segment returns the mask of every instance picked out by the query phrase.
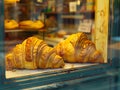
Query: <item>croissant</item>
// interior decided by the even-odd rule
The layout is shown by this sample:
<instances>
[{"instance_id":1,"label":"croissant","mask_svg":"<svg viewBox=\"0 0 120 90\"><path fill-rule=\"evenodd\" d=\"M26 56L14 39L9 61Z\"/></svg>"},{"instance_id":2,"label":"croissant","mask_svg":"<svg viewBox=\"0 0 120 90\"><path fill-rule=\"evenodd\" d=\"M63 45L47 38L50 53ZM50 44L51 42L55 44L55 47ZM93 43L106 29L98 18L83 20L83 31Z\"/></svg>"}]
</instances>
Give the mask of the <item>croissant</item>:
<instances>
[{"instance_id":1,"label":"croissant","mask_svg":"<svg viewBox=\"0 0 120 90\"><path fill-rule=\"evenodd\" d=\"M6 69L8 70L15 69L13 68L18 69L30 69L45 68L59 68L64 66L64 62L62 58L63 57L61 57L55 53L54 49L48 46L44 41L39 39L35 37L30 37L26 39L20 44L18 44L13 48L12 52L6 55Z\"/></svg>"},{"instance_id":2,"label":"croissant","mask_svg":"<svg viewBox=\"0 0 120 90\"><path fill-rule=\"evenodd\" d=\"M99 63L103 63L104 61L103 57L100 51L96 50L95 44L90 40L88 38L86 34L84 33L76 33L78 34L73 34L68 37L68 38L57 44L54 48L54 49L58 55L60 55L65 61L66 62L73 62L88 63L94 62Z\"/></svg>"}]
</instances>

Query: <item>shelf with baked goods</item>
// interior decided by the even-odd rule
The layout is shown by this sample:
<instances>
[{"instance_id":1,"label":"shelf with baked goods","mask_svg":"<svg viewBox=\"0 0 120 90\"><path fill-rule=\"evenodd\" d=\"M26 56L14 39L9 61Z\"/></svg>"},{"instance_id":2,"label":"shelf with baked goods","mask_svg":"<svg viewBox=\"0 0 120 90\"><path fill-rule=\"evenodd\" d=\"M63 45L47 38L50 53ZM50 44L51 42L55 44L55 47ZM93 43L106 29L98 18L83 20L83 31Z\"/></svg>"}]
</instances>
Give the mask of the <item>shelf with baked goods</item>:
<instances>
[{"instance_id":1,"label":"shelf with baked goods","mask_svg":"<svg viewBox=\"0 0 120 90\"><path fill-rule=\"evenodd\" d=\"M30 37L26 39L22 42L14 47L10 53L6 54L6 67L8 71L6 71L6 77L8 78L19 77L23 76L30 75L52 72L60 72L64 71L75 70L91 66L95 66L99 64L99 63L103 63L103 58L102 58L100 53L95 48L92 41L89 41L84 33L78 33L73 35L72 35L65 40L64 42L60 43L55 47L51 47L47 45L44 41L38 38L34 37ZM89 53L90 55L90 57L88 56L87 55L88 47L91 48L91 47L95 49ZM9 60L14 60L15 63L10 64ZM82 42L87 40L89 44L79 42L81 41ZM80 49L79 51L77 48L78 46L82 47L78 49ZM85 50L87 50L84 54L82 52ZM94 54L95 54L95 57L91 57ZM73 44L75 45L71 45L71 41ZM84 48L84 44L87 46L85 47ZM95 58L98 56L99 56L99 58ZM81 38L85 38L84 39L79 39ZM82 44L80 46L79 43ZM77 54L78 53L80 53L80 55ZM75 51L72 50L75 49ZM64 55L64 56L62 55L63 53ZM83 56L85 55L86 57ZM18 63L15 62L20 62ZM21 74L16 74L19 73ZM24 56L25 54L25 58ZM31 56L32 54L32 58ZM15 65L17 64L17 66ZM77 37L78 36L80 37ZM77 38L74 38L75 37ZM75 54L76 52L76 55ZM70 55L72 56L69 56ZM11 59L12 58L14 59ZM91 60L92 59L94 60ZM23 63L24 62L26 63ZM84 63L85 62L87 63Z\"/></svg>"},{"instance_id":2,"label":"shelf with baked goods","mask_svg":"<svg viewBox=\"0 0 120 90\"><path fill-rule=\"evenodd\" d=\"M19 22L13 19L10 20L8 19L3 20L5 21L4 24L5 32L17 32L30 31L38 31L43 32L47 31L45 30L45 26L43 22L40 20L32 21L34 20L24 20Z\"/></svg>"}]
</instances>

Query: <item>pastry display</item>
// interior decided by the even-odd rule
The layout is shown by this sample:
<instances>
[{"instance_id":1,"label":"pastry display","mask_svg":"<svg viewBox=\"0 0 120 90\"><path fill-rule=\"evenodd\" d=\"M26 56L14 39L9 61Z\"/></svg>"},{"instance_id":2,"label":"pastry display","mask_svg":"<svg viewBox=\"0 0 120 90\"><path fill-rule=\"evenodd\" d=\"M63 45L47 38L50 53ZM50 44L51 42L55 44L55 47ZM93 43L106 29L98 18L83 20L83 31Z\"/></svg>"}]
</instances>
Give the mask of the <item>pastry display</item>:
<instances>
[{"instance_id":1,"label":"pastry display","mask_svg":"<svg viewBox=\"0 0 120 90\"><path fill-rule=\"evenodd\" d=\"M19 27L19 25L17 21L13 20L6 20L5 19L4 24L5 29L15 29Z\"/></svg>"},{"instance_id":2,"label":"pastry display","mask_svg":"<svg viewBox=\"0 0 120 90\"><path fill-rule=\"evenodd\" d=\"M6 62L6 68L7 70L16 69L30 69L45 68L60 68L64 66L64 62L62 58L63 57L61 57L55 53L54 49L48 46L44 41L39 39L35 37L30 37L26 39L20 44L17 44L13 49L11 53L6 54L6 58L5 56Z\"/></svg>"},{"instance_id":3,"label":"pastry display","mask_svg":"<svg viewBox=\"0 0 120 90\"><path fill-rule=\"evenodd\" d=\"M76 63L104 63L104 60L101 52L96 49L95 45L92 41L88 39L86 34L84 33L76 33L78 34L73 34L67 37L68 38L60 42L54 47L53 48L49 46L42 40L35 37L30 37L24 40L21 44L17 44L13 49L12 52L7 54L6 57L6 67L8 70L16 68L19 69L29 69L46 68L59 68L64 67L65 63L63 62Z\"/></svg>"},{"instance_id":4,"label":"pastry display","mask_svg":"<svg viewBox=\"0 0 120 90\"><path fill-rule=\"evenodd\" d=\"M19 22L19 27L22 29L40 29L44 27L44 23L42 21L38 20L34 21L30 20L27 20Z\"/></svg>"},{"instance_id":5,"label":"pastry display","mask_svg":"<svg viewBox=\"0 0 120 90\"><path fill-rule=\"evenodd\" d=\"M103 57L100 51L97 51L94 43L88 39L86 34L82 33L76 33L78 34L73 34L71 35L65 40L57 44L54 48L54 49L58 55L60 55L65 61L66 62L73 62L88 63L94 62L99 63L103 63L104 61Z\"/></svg>"}]
</instances>

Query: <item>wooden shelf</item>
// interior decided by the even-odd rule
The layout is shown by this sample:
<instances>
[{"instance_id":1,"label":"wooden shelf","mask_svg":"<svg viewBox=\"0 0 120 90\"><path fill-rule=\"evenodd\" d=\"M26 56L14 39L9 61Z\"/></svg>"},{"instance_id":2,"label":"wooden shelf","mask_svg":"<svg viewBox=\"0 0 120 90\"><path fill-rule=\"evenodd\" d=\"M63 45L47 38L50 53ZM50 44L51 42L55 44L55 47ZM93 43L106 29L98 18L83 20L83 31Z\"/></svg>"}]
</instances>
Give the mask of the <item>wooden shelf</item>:
<instances>
[{"instance_id":1,"label":"wooden shelf","mask_svg":"<svg viewBox=\"0 0 120 90\"><path fill-rule=\"evenodd\" d=\"M92 11L83 11L79 12L80 11L76 12L48 12L44 14L92 14L96 12Z\"/></svg>"},{"instance_id":2,"label":"wooden shelf","mask_svg":"<svg viewBox=\"0 0 120 90\"><path fill-rule=\"evenodd\" d=\"M61 18L66 19L84 19L84 15L62 15Z\"/></svg>"},{"instance_id":3,"label":"wooden shelf","mask_svg":"<svg viewBox=\"0 0 120 90\"><path fill-rule=\"evenodd\" d=\"M53 12L45 13L47 16L52 15L60 15L62 19L80 19L89 18L94 19L95 13L94 11L84 11L82 12L72 12L74 13L68 12Z\"/></svg>"},{"instance_id":4,"label":"wooden shelf","mask_svg":"<svg viewBox=\"0 0 120 90\"><path fill-rule=\"evenodd\" d=\"M33 29L13 29L9 30L5 30L6 34L8 32L46 32L46 29L35 30Z\"/></svg>"}]
</instances>

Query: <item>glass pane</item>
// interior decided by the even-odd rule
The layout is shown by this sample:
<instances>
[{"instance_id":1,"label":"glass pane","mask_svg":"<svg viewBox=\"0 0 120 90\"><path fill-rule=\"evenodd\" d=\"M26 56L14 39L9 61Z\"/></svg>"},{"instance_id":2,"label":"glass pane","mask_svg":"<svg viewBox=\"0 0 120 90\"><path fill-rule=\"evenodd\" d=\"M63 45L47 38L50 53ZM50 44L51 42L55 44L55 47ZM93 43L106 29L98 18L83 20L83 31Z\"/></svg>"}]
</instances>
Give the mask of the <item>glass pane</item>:
<instances>
[{"instance_id":1,"label":"glass pane","mask_svg":"<svg viewBox=\"0 0 120 90\"><path fill-rule=\"evenodd\" d=\"M110 53L109 57L110 57L112 61L116 68L117 67L119 66L120 56L119 57L120 53L120 33L119 29L120 27L119 22L120 24L120 18L119 20L120 16L119 8L120 10L119 4L120 6L120 1L118 0L114 1L110 1L115 3L113 4L115 5L111 5L110 9L111 7L110 11L111 9L111 19L110 17L111 22L110 26L111 28L111 32L109 33L110 39L111 41L109 47L110 45L110 50L109 48L110 52L108 53Z\"/></svg>"},{"instance_id":2,"label":"glass pane","mask_svg":"<svg viewBox=\"0 0 120 90\"><path fill-rule=\"evenodd\" d=\"M18 2L11 2L7 0L6 1L4 5L5 11L4 9L5 15L4 23L5 31L5 51L6 57L5 55L6 61L6 76L7 78L23 76L27 75L53 71L55 72L63 70L67 70L73 68L82 68L88 66L99 65L103 63L108 63L107 57L108 39L108 27L109 5L109 0L105 1L104 4L103 3L104 0L98 1L100 0L33 0L35 1L27 0L21 0ZM105 5L104 6L104 8L100 7L101 4Z\"/></svg>"}]
</instances>

